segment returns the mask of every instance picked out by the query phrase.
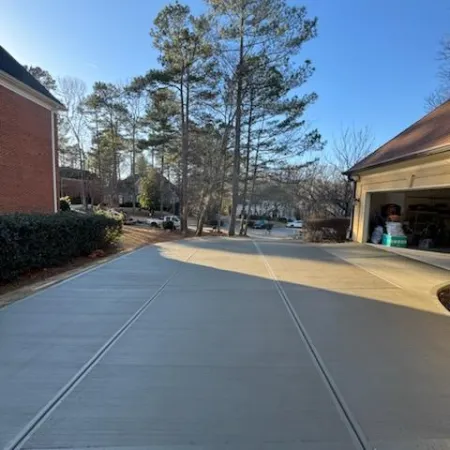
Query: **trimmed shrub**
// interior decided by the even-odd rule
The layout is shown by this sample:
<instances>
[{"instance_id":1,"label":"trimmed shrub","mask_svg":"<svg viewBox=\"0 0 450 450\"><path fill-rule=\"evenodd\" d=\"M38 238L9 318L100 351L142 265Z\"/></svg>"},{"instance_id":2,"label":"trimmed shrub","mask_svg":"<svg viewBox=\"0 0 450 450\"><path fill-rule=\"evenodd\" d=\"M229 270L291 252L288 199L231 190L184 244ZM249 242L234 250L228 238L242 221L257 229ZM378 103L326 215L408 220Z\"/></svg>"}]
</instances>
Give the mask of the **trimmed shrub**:
<instances>
[{"instance_id":1,"label":"trimmed shrub","mask_svg":"<svg viewBox=\"0 0 450 450\"><path fill-rule=\"evenodd\" d=\"M162 227L164 230L168 230L173 231L175 228L173 221L169 220L162 222Z\"/></svg>"},{"instance_id":2,"label":"trimmed shrub","mask_svg":"<svg viewBox=\"0 0 450 450\"><path fill-rule=\"evenodd\" d=\"M78 256L87 255L98 249L105 249L119 238L122 228L122 223L114 219L99 215L87 215L70 212L62 212L54 215L24 214L17 214L0 216L0 281L11 280L23 273L31 270L60 265L65 263Z\"/></svg>"},{"instance_id":3,"label":"trimmed shrub","mask_svg":"<svg viewBox=\"0 0 450 450\"><path fill-rule=\"evenodd\" d=\"M251 215L250 214L249 219L254 221L261 220L271 220L271 218L269 216L265 215Z\"/></svg>"},{"instance_id":4,"label":"trimmed shrub","mask_svg":"<svg viewBox=\"0 0 450 450\"><path fill-rule=\"evenodd\" d=\"M133 207L133 203L132 201L128 201L119 204L120 207L128 208L132 208ZM141 206L139 202L136 202L135 205L136 208L141 208Z\"/></svg>"},{"instance_id":5,"label":"trimmed shrub","mask_svg":"<svg viewBox=\"0 0 450 450\"><path fill-rule=\"evenodd\" d=\"M114 219L121 222L123 224L126 218L126 214L122 211L118 211L112 208L107 209L99 207L95 207L97 208L94 208L94 214L103 216L105 217Z\"/></svg>"},{"instance_id":6,"label":"trimmed shrub","mask_svg":"<svg viewBox=\"0 0 450 450\"><path fill-rule=\"evenodd\" d=\"M71 202L70 197L66 196L60 198L60 211L66 212L71 210L70 209Z\"/></svg>"},{"instance_id":7,"label":"trimmed shrub","mask_svg":"<svg viewBox=\"0 0 450 450\"><path fill-rule=\"evenodd\" d=\"M338 242L344 242L346 239L347 233L350 223L350 218L329 218L327 219L309 219L304 222L303 231L303 236L305 241L314 242L321 242L325 241Z\"/></svg>"},{"instance_id":8,"label":"trimmed shrub","mask_svg":"<svg viewBox=\"0 0 450 450\"><path fill-rule=\"evenodd\" d=\"M206 226L217 227L218 227L219 223L219 221L216 219L210 219L212 220L208 220L206 224L208 225ZM220 226L224 226L224 221L220 219Z\"/></svg>"}]
</instances>

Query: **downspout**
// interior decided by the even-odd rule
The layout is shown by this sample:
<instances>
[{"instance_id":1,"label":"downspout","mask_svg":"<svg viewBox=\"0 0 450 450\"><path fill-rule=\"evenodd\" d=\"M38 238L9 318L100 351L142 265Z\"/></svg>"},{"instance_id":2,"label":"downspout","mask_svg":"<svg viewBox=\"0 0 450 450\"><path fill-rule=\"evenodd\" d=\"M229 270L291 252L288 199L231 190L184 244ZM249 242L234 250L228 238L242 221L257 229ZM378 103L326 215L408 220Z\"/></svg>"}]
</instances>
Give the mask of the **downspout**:
<instances>
[{"instance_id":1,"label":"downspout","mask_svg":"<svg viewBox=\"0 0 450 450\"><path fill-rule=\"evenodd\" d=\"M352 210L350 218L349 233L348 240L353 240L353 227L355 211L355 205L357 201L356 196L356 194L357 184L359 180L359 176L354 177L350 174L347 175L348 182L353 182L352 204Z\"/></svg>"},{"instance_id":2,"label":"downspout","mask_svg":"<svg viewBox=\"0 0 450 450\"><path fill-rule=\"evenodd\" d=\"M54 212L57 213L59 209L58 204L57 185L56 164L57 166L56 157L56 153L55 118L55 112L51 110L51 130L52 138L51 136L52 142L52 162L53 182L54 204Z\"/></svg>"}]
</instances>

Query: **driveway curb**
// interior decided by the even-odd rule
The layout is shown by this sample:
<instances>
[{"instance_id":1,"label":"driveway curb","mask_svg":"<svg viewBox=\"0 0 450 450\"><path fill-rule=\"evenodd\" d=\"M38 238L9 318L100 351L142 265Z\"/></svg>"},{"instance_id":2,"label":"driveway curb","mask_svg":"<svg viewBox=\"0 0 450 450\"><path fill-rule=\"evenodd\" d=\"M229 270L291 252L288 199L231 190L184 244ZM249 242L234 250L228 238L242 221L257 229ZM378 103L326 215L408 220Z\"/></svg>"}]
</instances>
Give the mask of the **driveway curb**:
<instances>
[{"instance_id":1,"label":"driveway curb","mask_svg":"<svg viewBox=\"0 0 450 450\"><path fill-rule=\"evenodd\" d=\"M127 250L105 257L86 266L67 271L49 278L49 279L31 284L0 296L0 309L5 308L14 303L23 299L32 297L43 290L68 281L98 268L109 263L141 250L146 247L146 245L132 250Z\"/></svg>"}]
</instances>

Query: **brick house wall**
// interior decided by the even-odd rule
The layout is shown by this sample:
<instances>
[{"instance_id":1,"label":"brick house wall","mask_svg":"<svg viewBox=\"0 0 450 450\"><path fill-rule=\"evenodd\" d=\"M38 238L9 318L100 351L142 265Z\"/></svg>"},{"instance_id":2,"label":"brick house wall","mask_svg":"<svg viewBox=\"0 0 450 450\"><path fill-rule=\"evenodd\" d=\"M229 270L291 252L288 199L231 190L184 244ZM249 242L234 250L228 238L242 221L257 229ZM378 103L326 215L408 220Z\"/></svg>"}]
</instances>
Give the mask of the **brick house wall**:
<instances>
[{"instance_id":1,"label":"brick house wall","mask_svg":"<svg viewBox=\"0 0 450 450\"><path fill-rule=\"evenodd\" d=\"M54 164L52 160L52 111L0 85L0 213L19 212L42 212L49 213L54 212L55 201L54 182Z\"/></svg>"},{"instance_id":2,"label":"brick house wall","mask_svg":"<svg viewBox=\"0 0 450 450\"><path fill-rule=\"evenodd\" d=\"M74 204L74 199L81 199L83 190L82 185L83 181L79 179L62 177L60 179L60 192L61 196L69 196ZM102 203L103 199L102 192L102 187L99 180L96 179L92 180L84 180L85 188L85 192L86 198L89 203L98 204Z\"/></svg>"}]
</instances>

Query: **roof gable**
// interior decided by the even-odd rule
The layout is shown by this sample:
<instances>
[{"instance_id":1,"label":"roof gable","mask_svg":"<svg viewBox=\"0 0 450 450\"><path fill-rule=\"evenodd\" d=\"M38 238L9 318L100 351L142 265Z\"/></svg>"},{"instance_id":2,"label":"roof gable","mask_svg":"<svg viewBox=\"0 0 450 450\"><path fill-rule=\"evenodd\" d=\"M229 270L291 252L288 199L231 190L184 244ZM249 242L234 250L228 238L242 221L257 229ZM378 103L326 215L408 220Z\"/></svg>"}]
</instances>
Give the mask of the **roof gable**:
<instances>
[{"instance_id":1,"label":"roof gable","mask_svg":"<svg viewBox=\"0 0 450 450\"><path fill-rule=\"evenodd\" d=\"M53 102L55 102L62 107L64 107L59 100L55 97L36 79L17 61L0 45L0 70L42 95L46 97Z\"/></svg>"},{"instance_id":2,"label":"roof gable","mask_svg":"<svg viewBox=\"0 0 450 450\"><path fill-rule=\"evenodd\" d=\"M419 155L425 155L439 149L450 145L450 100L444 103L419 120L403 131L395 137L364 158L347 171L348 174L364 170L381 165L412 158Z\"/></svg>"}]
</instances>

